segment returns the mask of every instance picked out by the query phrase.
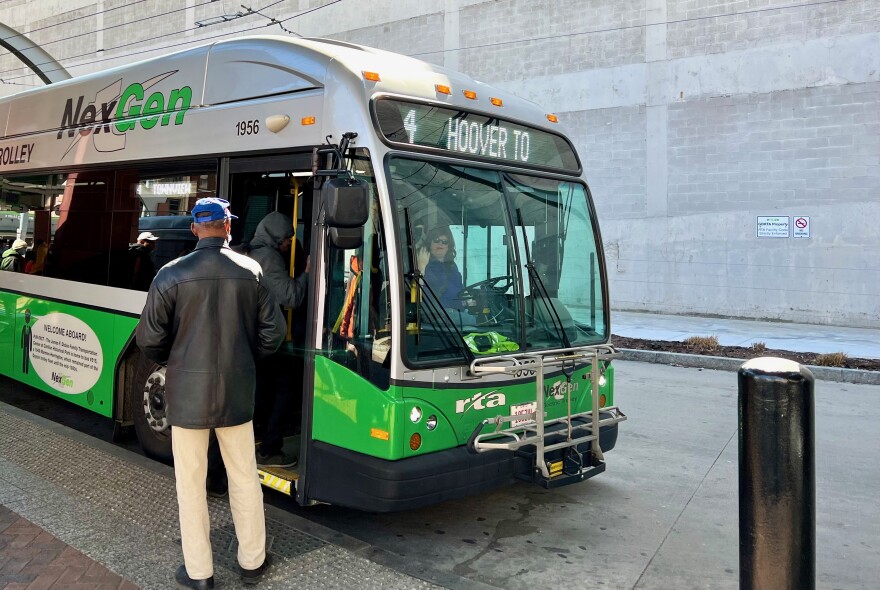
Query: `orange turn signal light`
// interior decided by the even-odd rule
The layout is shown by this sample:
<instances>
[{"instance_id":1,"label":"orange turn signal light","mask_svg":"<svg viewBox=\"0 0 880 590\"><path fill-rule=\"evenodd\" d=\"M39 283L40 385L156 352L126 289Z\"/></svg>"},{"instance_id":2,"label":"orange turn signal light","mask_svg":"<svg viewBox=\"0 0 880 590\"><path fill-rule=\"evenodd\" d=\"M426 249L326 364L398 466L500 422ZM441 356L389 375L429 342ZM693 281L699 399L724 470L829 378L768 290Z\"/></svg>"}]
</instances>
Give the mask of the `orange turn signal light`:
<instances>
[{"instance_id":1,"label":"orange turn signal light","mask_svg":"<svg viewBox=\"0 0 880 590\"><path fill-rule=\"evenodd\" d=\"M554 114L547 114L546 117L550 122L554 123L558 123L558 117Z\"/></svg>"},{"instance_id":2,"label":"orange turn signal light","mask_svg":"<svg viewBox=\"0 0 880 590\"><path fill-rule=\"evenodd\" d=\"M422 436L418 433L412 434L410 439L409 444L411 450L415 451L419 449L422 443Z\"/></svg>"},{"instance_id":3,"label":"orange turn signal light","mask_svg":"<svg viewBox=\"0 0 880 590\"><path fill-rule=\"evenodd\" d=\"M315 124L316 120L314 116L310 116L308 117L303 117L301 120L301 124L304 126L311 125Z\"/></svg>"},{"instance_id":4,"label":"orange turn signal light","mask_svg":"<svg viewBox=\"0 0 880 590\"><path fill-rule=\"evenodd\" d=\"M371 428L370 432L370 436L377 439L382 440L388 441L390 437L390 433L384 430L375 428Z\"/></svg>"},{"instance_id":5,"label":"orange turn signal light","mask_svg":"<svg viewBox=\"0 0 880 590\"><path fill-rule=\"evenodd\" d=\"M451 89L449 86L440 84L435 84L435 89L437 93L449 95L451 94Z\"/></svg>"},{"instance_id":6,"label":"orange turn signal light","mask_svg":"<svg viewBox=\"0 0 880 590\"><path fill-rule=\"evenodd\" d=\"M378 73L374 72L366 71L361 72L363 73L364 79L370 81L375 82L379 82L380 80L380 76Z\"/></svg>"},{"instance_id":7,"label":"orange turn signal light","mask_svg":"<svg viewBox=\"0 0 880 590\"><path fill-rule=\"evenodd\" d=\"M468 90L464 90L463 93L466 98L473 100L477 99L477 93L474 91Z\"/></svg>"},{"instance_id":8,"label":"orange turn signal light","mask_svg":"<svg viewBox=\"0 0 880 590\"><path fill-rule=\"evenodd\" d=\"M599 399L599 403L600 407L605 407L607 404L607 398L605 394L601 394Z\"/></svg>"}]
</instances>

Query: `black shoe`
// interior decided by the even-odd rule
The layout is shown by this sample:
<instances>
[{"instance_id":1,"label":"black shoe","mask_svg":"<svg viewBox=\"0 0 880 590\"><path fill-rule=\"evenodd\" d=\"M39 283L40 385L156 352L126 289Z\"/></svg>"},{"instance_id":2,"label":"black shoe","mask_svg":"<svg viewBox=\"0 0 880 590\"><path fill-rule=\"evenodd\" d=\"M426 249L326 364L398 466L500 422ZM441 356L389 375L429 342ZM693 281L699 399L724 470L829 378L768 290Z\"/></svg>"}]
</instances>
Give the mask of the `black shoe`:
<instances>
[{"instance_id":1,"label":"black shoe","mask_svg":"<svg viewBox=\"0 0 880 590\"><path fill-rule=\"evenodd\" d=\"M291 468L296 466L298 462L298 458L293 455L286 454L282 452L273 453L266 455L257 450L256 455L256 462L259 467L274 467Z\"/></svg>"},{"instance_id":2,"label":"black shoe","mask_svg":"<svg viewBox=\"0 0 880 590\"><path fill-rule=\"evenodd\" d=\"M270 555L267 553L262 565L255 569L249 570L240 567L240 572L241 580L244 584L251 585L257 584L261 579L270 566Z\"/></svg>"},{"instance_id":3,"label":"black shoe","mask_svg":"<svg viewBox=\"0 0 880 590\"><path fill-rule=\"evenodd\" d=\"M208 476L206 484L207 495L216 498L222 498L228 495L228 483L225 477L223 478L213 478Z\"/></svg>"},{"instance_id":4,"label":"black shoe","mask_svg":"<svg viewBox=\"0 0 880 590\"><path fill-rule=\"evenodd\" d=\"M198 590L213 590L215 586L213 576L206 579L195 580L190 578L186 570L185 565L181 565L177 570L175 574L175 579L177 583L178 587L187 589Z\"/></svg>"}]
</instances>

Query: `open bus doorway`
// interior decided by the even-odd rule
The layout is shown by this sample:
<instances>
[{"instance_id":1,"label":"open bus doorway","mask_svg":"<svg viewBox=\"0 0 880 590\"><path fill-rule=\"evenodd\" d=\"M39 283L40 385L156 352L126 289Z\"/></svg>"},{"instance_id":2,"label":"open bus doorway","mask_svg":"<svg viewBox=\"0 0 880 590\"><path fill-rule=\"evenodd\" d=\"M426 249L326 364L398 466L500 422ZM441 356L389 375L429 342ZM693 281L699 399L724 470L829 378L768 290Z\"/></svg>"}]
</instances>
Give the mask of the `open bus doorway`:
<instances>
[{"instance_id":1,"label":"open bus doorway","mask_svg":"<svg viewBox=\"0 0 880 590\"><path fill-rule=\"evenodd\" d=\"M250 255L253 248L265 247L266 232L257 235L260 222L273 213L281 213L291 221L294 233L289 250L280 252L284 262L284 271L295 280L300 279L307 269L311 231L313 184L310 167L305 168L306 160L288 156L232 160L230 164L229 193L232 209L239 217L232 230L231 243L233 248ZM260 468L263 483L291 494L289 487L298 477L297 465L287 465L300 455L300 433L302 429L303 378L308 302L308 290L301 280L306 294L296 308L283 307L287 325L287 335L278 352L258 364L256 401L254 425L260 451L264 444L273 448L257 455L276 457Z\"/></svg>"},{"instance_id":2,"label":"open bus doorway","mask_svg":"<svg viewBox=\"0 0 880 590\"><path fill-rule=\"evenodd\" d=\"M293 260L295 277L305 270L311 230L313 183L310 177L310 156L288 154L281 156L229 159L228 190L222 195L230 200L232 211L239 217L233 221L230 243L233 249L245 253L260 221L268 214L277 211L296 221L296 239L303 247L296 248ZM134 426L145 454L155 459L171 463L170 427L164 416L164 368L138 356L127 387L130 407L139 409L142 398L145 412L133 412ZM302 352L305 340L305 320L307 300L300 307L285 314L289 327L288 336L280 350L281 359L276 360L276 364L285 367L284 380L278 379L274 386L284 388L292 397L283 415L277 417L291 439L285 441L285 451L295 455L298 451L300 423L302 396ZM176 256L188 253L197 243L189 228L191 219L188 215L144 217L139 230L154 230L168 243L175 241L168 222L179 222L180 243L175 242ZM258 412L255 418L264 427L272 417L270 383L258 383ZM159 225L147 227L143 221L155 221Z\"/></svg>"}]
</instances>

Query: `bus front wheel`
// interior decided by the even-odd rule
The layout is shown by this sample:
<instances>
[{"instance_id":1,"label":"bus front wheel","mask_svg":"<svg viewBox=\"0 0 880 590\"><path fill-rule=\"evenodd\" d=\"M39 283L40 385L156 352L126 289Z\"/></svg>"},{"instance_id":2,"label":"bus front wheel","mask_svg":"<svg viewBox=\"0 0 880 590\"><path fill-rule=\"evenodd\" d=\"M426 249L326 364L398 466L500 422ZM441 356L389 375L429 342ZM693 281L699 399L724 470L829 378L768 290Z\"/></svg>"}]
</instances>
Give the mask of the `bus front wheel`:
<instances>
[{"instance_id":1,"label":"bus front wheel","mask_svg":"<svg viewBox=\"0 0 880 590\"><path fill-rule=\"evenodd\" d=\"M165 378L165 368L140 355L134 378L129 390L135 430L142 449L146 456L169 464L172 462L171 427L167 420L166 413Z\"/></svg>"}]
</instances>

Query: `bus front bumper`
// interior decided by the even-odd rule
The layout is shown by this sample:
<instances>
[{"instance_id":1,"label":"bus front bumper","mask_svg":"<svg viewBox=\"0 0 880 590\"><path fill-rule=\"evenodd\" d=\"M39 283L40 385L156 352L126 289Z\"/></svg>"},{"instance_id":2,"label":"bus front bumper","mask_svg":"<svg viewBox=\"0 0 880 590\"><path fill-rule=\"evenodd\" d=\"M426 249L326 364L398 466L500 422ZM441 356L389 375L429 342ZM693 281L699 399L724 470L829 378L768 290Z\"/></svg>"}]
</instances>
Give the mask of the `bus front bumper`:
<instances>
[{"instance_id":1,"label":"bus front bumper","mask_svg":"<svg viewBox=\"0 0 880 590\"><path fill-rule=\"evenodd\" d=\"M526 449L515 453L508 451L489 451L477 454L469 452L464 445L458 447L416 457L393 461L372 457L316 440L312 445L308 461L308 479L309 499L371 512L390 512L408 510L473 495L521 480L535 481L535 462ZM617 442L618 424L613 424L600 430L600 445L603 452L613 449ZM552 434L548 434L548 442L563 439L562 428L554 428ZM589 455L589 442L577 446L579 452ZM578 482L604 470L604 462L601 469L597 468Z\"/></svg>"}]
</instances>

